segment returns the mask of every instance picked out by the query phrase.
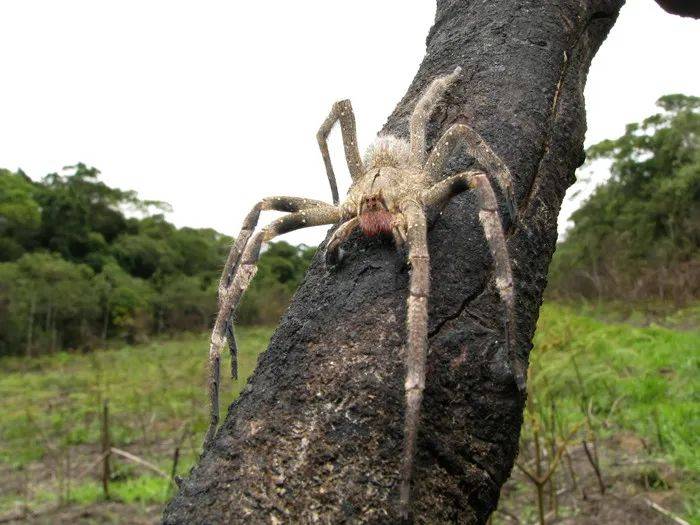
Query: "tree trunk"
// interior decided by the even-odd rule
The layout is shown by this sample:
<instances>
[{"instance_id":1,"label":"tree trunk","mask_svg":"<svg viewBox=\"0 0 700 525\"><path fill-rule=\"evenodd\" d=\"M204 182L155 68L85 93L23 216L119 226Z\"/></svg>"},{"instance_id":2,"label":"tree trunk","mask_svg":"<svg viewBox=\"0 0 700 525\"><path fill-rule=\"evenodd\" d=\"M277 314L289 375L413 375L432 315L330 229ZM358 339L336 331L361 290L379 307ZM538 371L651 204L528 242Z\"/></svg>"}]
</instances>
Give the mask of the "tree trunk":
<instances>
[{"instance_id":1,"label":"tree trunk","mask_svg":"<svg viewBox=\"0 0 700 525\"><path fill-rule=\"evenodd\" d=\"M33 293L31 298L29 315L28 320L27 336L26 341L25 355L28 359L32 357L33 330L36 307L36 293Z\"/></svg>"},{"instance_id":2,"label":"tree trunk","mask_svg":"<svg viewBox=\"0 0 700 525\"><path fill-rule=\"evenodd\" d=\"M323 245L242 395L231 407L212 448L203 455L164 512L165 523L396 522L404 406L404 329L408 275L404 254L396 252L390 241L354 237L345 245L348 255L339 268L328 269L323 262ZM465 73L434 116L430 141L459 118L473 125L513 171L520 222L509 227L508 242L516 282L517 348L520 359L527 359L557 235L557 217L566 188L573 182L575 169L582 163L585 126L583 90L590 61L616 19L623 0L563 0L548 2L529 0L438 0L436 21L427 38L427 54L413 82L382 131L407 137L407 119L418 97L432 79L461 65ZM429 232L432 271L427 382L414 479L413 510L417 523L484 523L497 504L500 488L509 476L517 451L524 403L510 375L502 334L502 309L493 280L493 265L478 220L474 196L466 194L450 203ZM450 172L462 171L470 162L463 154L449 165Z\"/></svg>"}]
</instances>

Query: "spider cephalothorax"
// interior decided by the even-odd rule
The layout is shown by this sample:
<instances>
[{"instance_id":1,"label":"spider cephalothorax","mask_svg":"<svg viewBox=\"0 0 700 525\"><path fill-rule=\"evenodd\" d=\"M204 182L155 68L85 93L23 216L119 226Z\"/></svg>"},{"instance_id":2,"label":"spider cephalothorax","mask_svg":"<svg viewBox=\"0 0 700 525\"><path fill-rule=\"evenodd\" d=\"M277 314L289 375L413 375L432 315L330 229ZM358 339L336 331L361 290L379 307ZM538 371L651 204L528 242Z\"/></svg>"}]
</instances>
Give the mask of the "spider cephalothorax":
<instances>
[{"instance_id":1,"label":"spider cephalothorax","mask_svg":"<svg viewBox=\"0 0 700 525\"><path fill-rule=\"evenodd\" d=\"M264 199L255 205L244 221L242 229L229 254L219 285L219 311L211 337L210 354L210 380L211 420L204 447L212 442L218 423L218 392L221 349L227 340L231 353L231 373L237 378L236 350L232 319L241 298L254 274L262 244L283 233L305 227L327 224L338 224L326 247L326 259L330 265L337 263L340 245L357 227L367 236L385 234L393 236L397 246L406 245L411 271L407 309L406 394L405 434L401 471L400 508L402 516L408 514L412 466L422 398L425 382L425 367L427 348L427 307L430 288L430 268L427 244L427 215L440 209L456 195L468 189L475 189L480 205L479 217L494 261L495 284L504 306L504 339L515 380L519 389L524 389L524 374L512 347L514 293L510 262L498 210L498 203L488 176L495 180L506 202L511 219L515 219L510 172L507 167L474 130L464 123L455 123L436 141L430 153L426 153L426 126L436 104L461 73L458 67L452 73L435 79L417 103L409 121L410 141L387 135L379 136L361 160L357 143L354 114L349 101L336 102L317 135L333 196L333 205L319 201L294 197L273 197ZM352 181L346 200L339 205L337 187L327 145L327 138L335 122L340 122L346 158ZM445 162L461 143L482 168L444 177ZM290 212L253 235L261 210Z\"/></svg>"}]
</instances>

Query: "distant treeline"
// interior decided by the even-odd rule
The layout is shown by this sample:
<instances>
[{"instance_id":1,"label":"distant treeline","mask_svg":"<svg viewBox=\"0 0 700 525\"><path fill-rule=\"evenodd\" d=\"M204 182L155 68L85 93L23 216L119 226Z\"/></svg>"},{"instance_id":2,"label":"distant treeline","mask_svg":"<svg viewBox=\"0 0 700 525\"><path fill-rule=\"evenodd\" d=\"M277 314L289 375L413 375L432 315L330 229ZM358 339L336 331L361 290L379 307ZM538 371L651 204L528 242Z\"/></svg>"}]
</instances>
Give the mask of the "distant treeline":
<instances>
[{"instance_id":1,"label":"distant treeline","mask_svg":"<svg viewBox=\"0 0 700 525\"><path fill-rule=\"evenodd\" d=\"M98 170L79 164L65 170L66 175L50 174L37 183L20 171L15 173L0 169L0 355L23 353L33 355L67 348L80 349L92 348L114 338L133 342L142 341L150 335L208 329L216 310L216 291L219 274L232 239L211 229L177 228L165 220L162 214L168 207L164 203L139 200L134 192L112 188L100 181ZM261 257L259 272L240 309L239 320L243 323L275 323L300 281L316 249L273 243Z\"/></svg>"},{"instance_id":2,"label":"distant treeline","mask_svg":"<svg viewBox=\"0 0 700 525\"><path fill-rule=\"evenodd\" d=\"M700 299L700 98L682 95L667 95L658 100L657 105L664 111L636 124L629 124L623 137L602 142L588 149L588 162L606 158L611 164L611 177L608 182L598 187L589 199L572 216L574 225L557 248L550 272L549 293L560 298L577 298L634 303L658 301L668 303L683 304Z\"/></svg>"}]
</instances>

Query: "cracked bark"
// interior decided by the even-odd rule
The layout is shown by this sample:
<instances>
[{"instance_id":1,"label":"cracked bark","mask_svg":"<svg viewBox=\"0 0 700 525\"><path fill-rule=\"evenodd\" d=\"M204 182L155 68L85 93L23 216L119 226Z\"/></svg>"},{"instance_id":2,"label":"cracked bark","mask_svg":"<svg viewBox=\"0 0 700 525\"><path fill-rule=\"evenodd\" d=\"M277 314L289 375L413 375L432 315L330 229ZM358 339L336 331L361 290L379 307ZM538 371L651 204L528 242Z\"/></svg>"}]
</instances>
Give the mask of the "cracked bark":
<instances>
[{"instance_id":1,"label":"cracked bark","mask_svg":"<svg viewBox=\"0 0 700 525\"><path fill-rule=\"evenodd\" d=\"M231 407L212 448L203 455L164 512L164 523L396 522L404 403L403 343L408 276L403 257L389 242L353 235L345 245L347 255L341 266L331 271L324 266L322 247L242 395ZM461 65L465 73L433 117L428 144L458 118L473 125L511 168L520 213L520 223L509 226L508 242L516 282L517 348L521 359L527 359L557 234L557 217L564 194L582 160L585 125L583 90L590 61L613 24L623 0L559 0L553 3L530 0L438 0L436 20L427 40L427 53L410 88L389 118L383 131L406 137L408 117L420 93L434 77ZM433 290L430 300L430 352L413 491L414 520L421 523L484 523L497 504L500 488L510 474L517 451L523 405L508 369L502 334L502 308L491 277L492 262L478 221L474 197L466 193L452 202L429 230ZM471 161L461 152L448 164L448 175L466 169Z\"/></svg>"}]
</instances>

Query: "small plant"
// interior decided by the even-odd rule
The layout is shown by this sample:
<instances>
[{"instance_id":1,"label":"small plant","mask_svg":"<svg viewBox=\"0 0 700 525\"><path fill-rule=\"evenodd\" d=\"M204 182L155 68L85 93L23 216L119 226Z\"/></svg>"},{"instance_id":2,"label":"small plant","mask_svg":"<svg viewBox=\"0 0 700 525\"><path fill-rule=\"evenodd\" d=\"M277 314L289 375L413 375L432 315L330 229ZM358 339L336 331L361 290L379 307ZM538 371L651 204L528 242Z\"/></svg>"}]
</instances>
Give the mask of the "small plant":
<instances>
[{"instance_id":1,"label":"small plant","mask_svg":"<svg viewBox=\"0 0 700 525\"><path fill-rule=\"evenodd\" d=\"M558 513L554 475L569 444L579 430L581 423L574 424L568 431L566 437L560 440L556 439L554 403L548 418L544 417L544 412L537 409L538 403L530 390L526 407L526 419L531 435L531 444L533 451L534 467L528 467L523 461L517 461L516 466L536 488L539 524L545 525L546 521L545 502L545 488L549 483L550 491L550 509L556 517ZM549 453L547 449L548 444L550 448ZM548 432L551 437L547 438Z\"/></svg>"}]
</instances>

